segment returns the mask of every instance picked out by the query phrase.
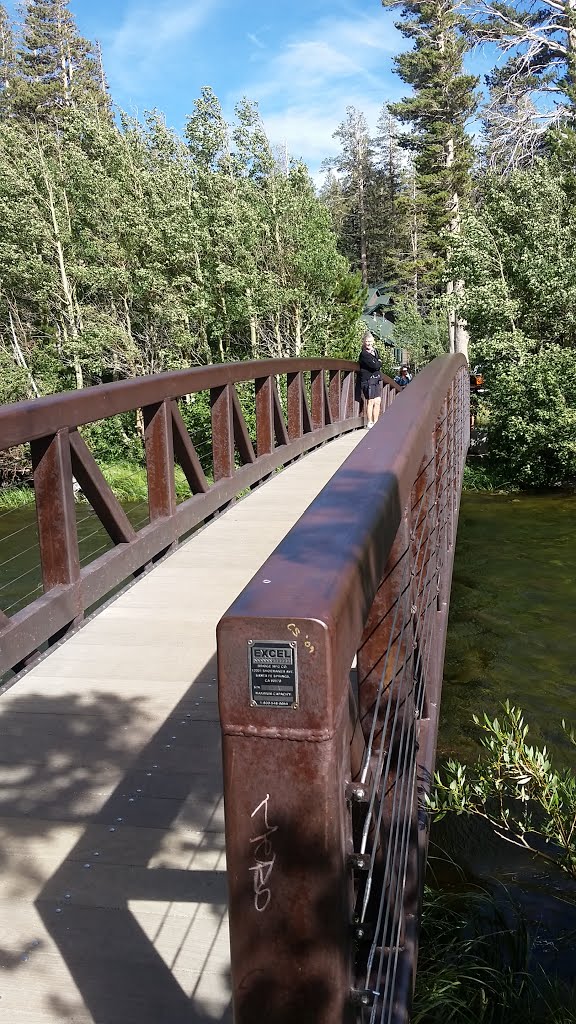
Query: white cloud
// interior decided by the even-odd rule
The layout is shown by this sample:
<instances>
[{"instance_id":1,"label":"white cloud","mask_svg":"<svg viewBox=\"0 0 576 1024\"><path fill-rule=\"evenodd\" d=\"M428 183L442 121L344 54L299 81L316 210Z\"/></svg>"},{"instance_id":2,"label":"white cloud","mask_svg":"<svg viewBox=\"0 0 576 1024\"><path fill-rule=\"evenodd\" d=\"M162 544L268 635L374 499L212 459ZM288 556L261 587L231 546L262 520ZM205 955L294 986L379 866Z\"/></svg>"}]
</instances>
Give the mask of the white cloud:
<instances>
[{"instance_id":1,"label":"white cloud","mask_svg":"<svg viewBox=\"0 0 576 1024\"><path fill-rule=\"evenodd\" d=\"M255 46L260 49L265 49L266 45L261 41L255 33L247 32L247 39Z\"/></svg>"},{"instance_id":2,"label":"white cloud","mask_svg":"<svg viewBox=\"0 0 576 1024\"><path fill-rule=\"evenodd\" d=\"M123 89L138 93L162 72L166 74L166 58L172 59L175 49L190 42L191 37L201 29L218 5L218 0L166 0L160 3L141 3L130 6L119 28L108 36L105 45L105 63L111 79Z\"/></svg>"},{"instance_id":3,"label":"white cloud","mask_svg":"<svg viewBox=\"0 0 576 1024\"><path fill-rule=\"evenodd\" d=\"M354 106L364 113L372 130L383 104L402 95L406 88L393 73L392 56L404 48L401 36L393 26L393 17L388 11L369 16L360 14L341 19L323 20L310 27L301 37L287 40L260 61L258 75L244 85L241 93L258 101L268 135L273 143L287 147L294 157L305 159L316 179L321 160L337 152L338 144L331 136L345 116L346 107Z\"/></svg>"},{"instance_id":4,"label":"white cloud","mask_svg":"<svg viewBox=\"0 0 576 1024\"><path fill-rule=\"evenodd\" d=\"M268 136L273 143L287 146L288 150L294 157L303 159L311 165L315 165L338 150L338 142L332 138L334 131L345 116L345 106L354 106L363 111L370 126L375 126L382 104L361 95L352 95L345 98L338 95L329 104L293 105L275 113L264 113L263 118Z\"/></svg>"}]
</instances>

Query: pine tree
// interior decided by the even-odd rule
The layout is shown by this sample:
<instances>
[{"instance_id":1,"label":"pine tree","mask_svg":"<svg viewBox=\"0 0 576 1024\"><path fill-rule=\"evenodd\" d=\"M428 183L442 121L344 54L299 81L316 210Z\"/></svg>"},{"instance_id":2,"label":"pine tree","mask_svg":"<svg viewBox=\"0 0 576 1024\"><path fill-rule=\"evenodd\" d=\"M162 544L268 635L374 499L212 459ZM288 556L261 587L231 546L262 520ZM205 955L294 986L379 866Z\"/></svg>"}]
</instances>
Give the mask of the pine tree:
<instances>
[{"instance_id":1,"label":"pine tree","mask_svg":"<svg viewBox=\"0 0 576 1024\"><path fill-rule=\"evenodd\" d=\"M350 260L354 269L360 269L363 284L367 285L369 280L368 253L368 219L367 196L368 183L373 171L372 148L365 115L354 107L347 107L346 118L332 135L341 141L342 153L335 158L325 163L325 170L334 169L341 175L343 190L347 198L347 211L342 238L342 249Z\"/></svg>"},{"instance_id":2,"label":"pine tree","mask_svg":"<svg viewBox=\"0 0 576 1024\"><path fill-rule=\"evenodd\" d=\"M375 166L369 189L369 205L374 207L369 218L372 229L371 249L374 272L372 278L374 282L381 281L401 292L405 292L413 278L411 229L412 221L412 190L409 172L409 161L400 148L398 125L386 103L382 109L377 124L377 134L373 141L374 162Z\"/></svg>"},{"instance_id":3,"label":"pine tree","mask_svg":"<svg viewBox=\"0 0 576 1024\"><path fill-rule=\"evenodd\" d=\"M88 108L104 111L109 110L109 100L103 80L101 65L90 43L79 35L73 16L68 7L69 0L28 0L23 27L23 43L18 54L18 78L15 99L16 112L21 116L39 120L46 120L71 108Z\"/></svg>"},{"instance_id":4,"label":"pine tree","mask_svg":"<svg viewBox=\"0 0 576 1024\"><path fill-rule=\"evenodd\" d=\"M401 122L413 125L413 132L404 136L403 145L414 152L418 191L425 205L425 232L422 240L429 252L428 277L438 287L450 249L450 236L459 233L462 207L470 191L470 173L473 157L472 143L465 131L466 123L476 109L477 101L474 93L479 79L463 72L463 60L468 44L460 29L461 19L459 9L448 0L383 0L384 6L401 7L403 19L397 26L405 37L414 41L414 49L395 58L396 67L403 81L412 87L413 95L389 106L391 111ZM450 327L451 346L457 350L467 350L466 331L454 313ZM449 282L447 288L449 296L459 289L459 282Z\"/></svg>"}]
</instances>

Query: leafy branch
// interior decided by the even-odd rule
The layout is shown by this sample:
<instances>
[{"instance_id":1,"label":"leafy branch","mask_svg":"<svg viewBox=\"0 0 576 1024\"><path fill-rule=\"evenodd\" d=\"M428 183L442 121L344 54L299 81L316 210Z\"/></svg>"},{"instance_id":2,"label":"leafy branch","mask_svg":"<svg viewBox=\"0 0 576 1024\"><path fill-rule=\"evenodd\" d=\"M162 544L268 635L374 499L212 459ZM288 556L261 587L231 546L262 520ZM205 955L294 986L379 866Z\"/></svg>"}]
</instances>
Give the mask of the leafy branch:
<instances>
[{"instance_id":1,"label":"leafy branch","mask_svg":"<svg viewBox=\"0 0 576 1024\"><path fill-rule=\"evenodd\" d=\"M486 753L472 767L450 759L441 771L436 772L434 789L427 801L429 811L439 820L449 812L474 815L487 821L501 838L533 853L539 857L560 867L576 879L576 776L569 770L558 771L553 768L549 751L527 743L529 729L520 710L506 701L502 720L473 716L474 721L484 734L481 741ZM562 724L569 741L576 746L576 736L563 720Z\"/></svg>"}]
</instances>

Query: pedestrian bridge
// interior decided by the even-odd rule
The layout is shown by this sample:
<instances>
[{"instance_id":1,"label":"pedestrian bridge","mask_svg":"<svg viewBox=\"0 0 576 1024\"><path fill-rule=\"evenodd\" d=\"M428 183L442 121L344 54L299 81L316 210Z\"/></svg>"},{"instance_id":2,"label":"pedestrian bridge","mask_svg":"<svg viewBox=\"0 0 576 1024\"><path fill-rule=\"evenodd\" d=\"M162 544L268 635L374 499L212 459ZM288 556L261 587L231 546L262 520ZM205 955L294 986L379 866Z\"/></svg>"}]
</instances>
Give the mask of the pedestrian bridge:
<instances>
[{"instance_id":1,"label":"pedestrian bridge","mask_svg":"<svg viewBox=\"0 0 576 1024\"><path fill-rule=\"evenodd\" d=\"M364 432L354 397L355 364L332 360L281 360L202 368L117 383L0 408L0 451L29 445L33 474L41 592L0 615L1 836L0 1017L1 1024L209 1024L319 1024L409 1020L427 839L424 799L433 768L453 554L463 464L468 442L468 372L463 356L447 356L432 363L401 393L386 379L381 420ZM134 414L141 430L149 483L146 523L133 523L106 482L82 429L88 423ZM83 551L78 526L88 510L105 534L104 553ZM211 409L208 435L191 413L204 399ZM180 466L191 493L180 501L175 488L175 463ZM17 559L17 536L0 560Z\"/></svg>"}]
</instances>

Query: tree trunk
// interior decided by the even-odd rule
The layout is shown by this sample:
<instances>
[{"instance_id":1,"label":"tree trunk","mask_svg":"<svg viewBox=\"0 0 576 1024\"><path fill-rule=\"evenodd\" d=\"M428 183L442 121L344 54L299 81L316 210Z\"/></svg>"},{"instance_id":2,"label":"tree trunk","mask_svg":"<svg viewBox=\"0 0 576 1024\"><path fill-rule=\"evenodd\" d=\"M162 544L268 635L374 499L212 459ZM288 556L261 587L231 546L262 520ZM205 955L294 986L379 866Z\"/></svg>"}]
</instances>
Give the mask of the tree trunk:
<instances>
[{"instance_id":1,"label":"tree trunk","mask_svg":"<svg viewBox=\"0 0 576 1024\"><path fill-rule=\"evenodd\" d=\"M224 335L220 334L218 340L220 360L221 364L222 363L226 362L225 350L224 345L223 336ZM227 309L225 297L222 293L220 299L223 312L224 322L225 328L227 331L228 324Z\"/></svg>"},{"instance_id":2,"label":"tree trunk","mask_svg":"<svg viewBox=\"0 0 576 1024\"><path fill-rule=\"evenodd\" d=\"M47 168L39 137L37 145L46 191L53 233L53 240L59 272L62 292L68 327L74 348L72 357L76 380L77 388L83 388L83 374L76 346L80 336L76 314L74 292L67 272L64 251L61 238L61 234L57 211L53 184Z\"/></svg>"},{"instance_id":3,"label":"tree trunk","mask_svg":"<svg viewBox=\"0 0 576 1024\"><path fill-rule=\"evenodd\" d=\"M412 200L413 204L412 211L412 220L410 232L411 249L414 268L413 275L413 298L415 307L418 309L419 301L419 285L418 266L419 244L418 219L416 200L417 195L416 188L416 176L415 169L413 166L412 171Z\"/></svg>"},{"instance_id":4,"label":"tree trunk","mask_svg":"<svg viewBox=\"0 0 576 1024\"><path fill-rule=\"evenodd\" d=\"M258 321L253 308L251 288L246 288L246 295L248 303L249 311L250 341L250 350L252 359L258 359L258 343L257 339L258 331Z\"/></svg>"},{"instance_id":5,"label":"tree trunk","mask_svg":"<svg viewBox=\"0 0 576 1024\"><path fill-rule=\"evenodd\" d=\"M274 316L274 335L276 343L276 352L277 358L283 358L284 353L283 350L283 345L281 332L280 325L280 315L279 313Z\"/></svg>"},{"instance_id":6,"label":"tree trunk","mask_svg":"<svg viewBox=\"0 0 576 1024\"><path fill-rule=\"evenodd\" d=\"M11 309L9 309L9 319L12 345L15 362L27 373L32 391L34 392L35 397L39 397L39 392L31 370L27 362L19 342L13 315Z\"/></svg>"},{"instance_id":7,"label":"tree trunk","mask_svg":"<svg viewBox=\"0 0 576 1024\"><path fill-rule=\"evenodd\" d=\"M278 214L278 209L275 176L273 171L269 177L269 181L271 186L271 204L274 226L274 234L278 259L278 266L280 279L284 287L286 285L286 272L282 242L280 231L280 224Z\"/></svg>"},{"instance_id":8,"label":"tree trunk","mask_svg":"<svg viewBox=\"0 0 576 1024\"><path fill-rule=\"evenodd\" d=\"M567 0L567 10L569 22L567 33L567 38L568 48L570 52L570 61L572 62L576 61L576 0ZM574 68L570 69L569 66L569 73L571 72L574 77Z\"/></svg>"},{"instance_id":9,"label":"tree trunk","mask_svg":"<svg viewBox=\"0 0 576 1024\"><path fill-rule=\"evenodd\" d=\"M302 346L302 313L300 304L296 302L294 313L295 326L294 341L294 355L296 358L300 357Z\"/></svg>"},{"instance_id":10,"label":"tree trunk","mask_svg":"<svg viewBox=\"0 0 576 1024\"><path fill-rule=\"evenodd\" d=\"M363 286L368 286L367 255L366 230L365 199L365 185L362 167L359 168L358 187L359 221L360 237L360 253L361 275Z\"/></svg>"},{"instance_id":11,"label":"tree trunk","mask_svg":"<svg viewBox=\"0 0 576 1024\"><path fill-rule=\"evenodd\" d=\"M469 335L466 324L458 315L456 308L449 308L448 313L449 341L449 352L462 352L468 360ZM460 221L459 198L458 194L455 190L450 201L449 211L450 215L450 234L454 237L460 234ZM456 306L458 296L461 296L464 290L464 285L462 281L448 281L446 290L449 301L453 299ZM446 151L446 166L449 170L454 165L454 139L450 138L447 142Z\"/></svg>"}]
</instances>

